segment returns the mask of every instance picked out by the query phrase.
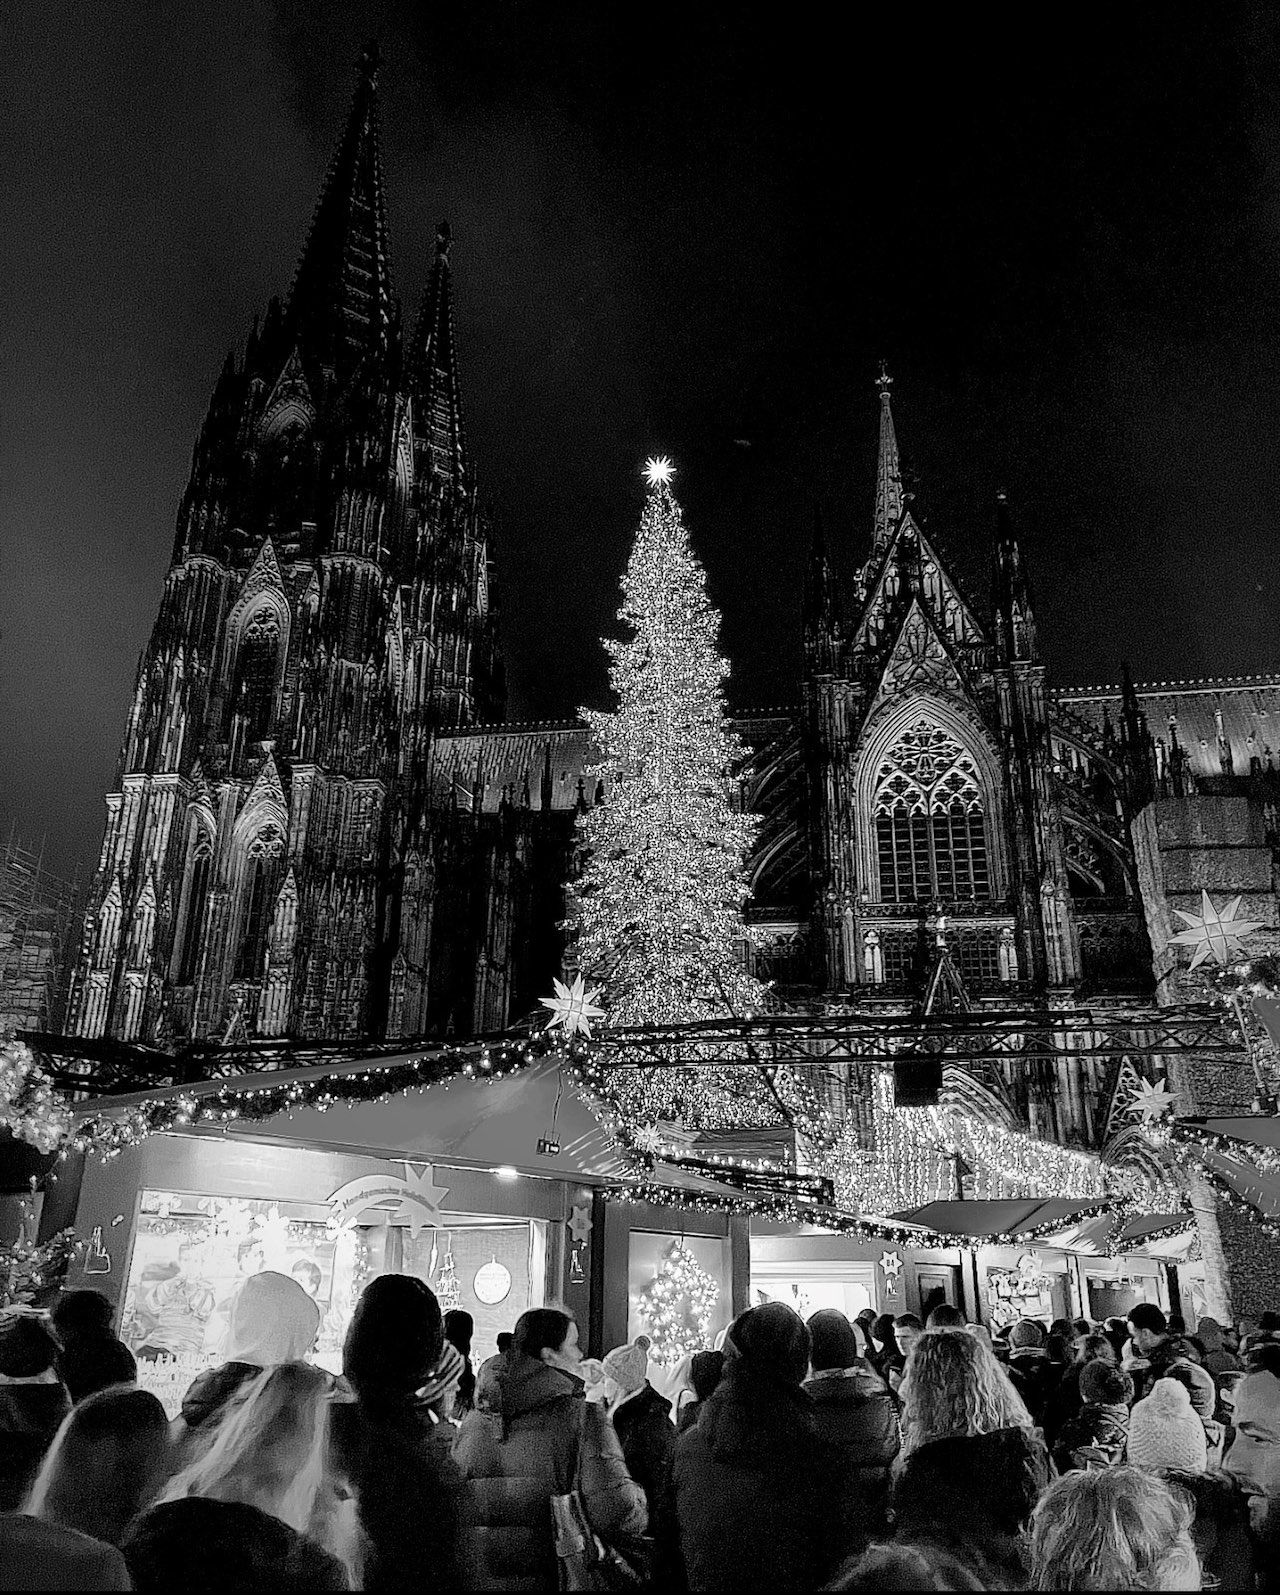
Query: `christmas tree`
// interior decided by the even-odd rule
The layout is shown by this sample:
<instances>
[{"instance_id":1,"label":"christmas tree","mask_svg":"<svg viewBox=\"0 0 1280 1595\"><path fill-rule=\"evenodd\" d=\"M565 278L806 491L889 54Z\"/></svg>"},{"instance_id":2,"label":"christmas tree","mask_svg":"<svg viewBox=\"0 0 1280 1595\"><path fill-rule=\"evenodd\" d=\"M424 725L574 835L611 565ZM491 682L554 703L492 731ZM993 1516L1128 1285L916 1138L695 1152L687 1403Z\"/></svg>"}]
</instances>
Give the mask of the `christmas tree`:
<instances>
[{"instance_id":1,"label":"christmas tree","mask_svg":"<svg viewBox=\"0 0 1280 1595\"><path fill-rule=\"evenodd\" d=\"M704 571L695 556L669 483L673 468L663 459L648 465L649 492L622 587L620 618L632 632L627 641L606 640L617 712L583 711L601 756L593 772L603 781L605 800L580 818L587 863L571 891L571 926L577 931L574 957L588 985L598 988L611 1027L678 1024L701 1019L748 1016L765 1004L766 988L748 972L744 958L745 860L759 822L730 801L735 771L740 771L745 750L727 723L723 696L729 668L717 648L718 616L706 597ZM697 1127L776 1123L784 1114L771 1077L751 1068L640 1068L596 1072L602 1093L621 1119L634 1126L672 1119Z\"/></svg>"},{"instance_id":2,"label":"christmas tree","mask_svg":"<svg viewBox=\"0 0 1280 1595\"><path fill-rule=\"evenodd\" d=\"M650 1347L654 1361L671 1366L687 1354L707 1347L713 1310L720 1294L715 1280L702 1268L682 1241L676 1239L668 1248L658 1272L640 1294L639 1308L652 1332Z\"/></svg>"}]
</instances>

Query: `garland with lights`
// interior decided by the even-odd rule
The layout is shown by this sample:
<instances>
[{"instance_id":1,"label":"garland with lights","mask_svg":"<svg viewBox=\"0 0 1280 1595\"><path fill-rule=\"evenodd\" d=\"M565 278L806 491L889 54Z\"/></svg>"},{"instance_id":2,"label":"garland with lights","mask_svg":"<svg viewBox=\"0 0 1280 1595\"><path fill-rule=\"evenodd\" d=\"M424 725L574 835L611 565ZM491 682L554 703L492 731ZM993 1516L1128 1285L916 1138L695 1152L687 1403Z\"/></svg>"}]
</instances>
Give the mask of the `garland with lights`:
<instances>
[{"instance_id":1,"label":"garland with lights","mask_svg":"<svg viewBox=\"0 0 1280 1595\"><path fill-rule=\"evenodd\" d=\"M42 1243L35 1240L36 1222L33 1196L22 1200L17 1237L12 1243L0 1244L0 1308L29 1305L39 1294L62 1282L73 1259L83 1251L86 1243L78 1239L71 1228L64 1229Z\"/></svg>"},{"instance_id":2,"label":"garland with lights","mask_svg":"<svg viewBox=\"0 0 1280 1595\"><path fill-rule=\"evenodd\" d=\"M1268 1175L1280 1172L1280 1148L1265 1146L1216 1131L1188 1120L1178 1120L1169 1127L1169 1137L1173 1142L1193 1146L1199 1150L1215 1153L1251 1167L1260 1174Z\"/></svg>"},{"instance_id":3,"label":"garland with lights","mask_svg":"<svg viewBox=\"0 0 1280 1595\"><path fill-rule=\"evenodd\" d=\"M71 1126L71 1111L57 1094L50 1079L39 1066L30 1046L11 1036L0 1045L0 1128L45 1154L53 1153L63 1144Z\"/></svg>"},{"instance_id":4,"label":"garland with lights","mask_svg":"<svg viewBox=\"0 0 1280 1595\"><path fill-rule=\"evenodd\" d=\"M639 1296L638 1307L651 1331L651 1353L657 1362L671 1367L687 1354L705 1347L708 1343L712 1313L720 1295L719 1287L713 1277L704 1270L682 1240L676 1240L668 1247L658 1271Z\"/></svg>"}]
</instances>

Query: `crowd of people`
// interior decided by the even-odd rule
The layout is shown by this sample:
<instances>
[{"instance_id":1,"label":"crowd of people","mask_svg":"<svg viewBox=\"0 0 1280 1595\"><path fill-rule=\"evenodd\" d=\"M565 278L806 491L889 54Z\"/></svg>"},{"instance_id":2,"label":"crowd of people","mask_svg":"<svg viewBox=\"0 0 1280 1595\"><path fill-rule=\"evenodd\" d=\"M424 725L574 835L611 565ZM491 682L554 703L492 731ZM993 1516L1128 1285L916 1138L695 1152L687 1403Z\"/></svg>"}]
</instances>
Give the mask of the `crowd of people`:
<instances>
[{"instance_id":1,"label":"crowd of people","mask_svg":"<svg viewBox=\"0 0 1280 1595\"><path fill-rule=\"evenodd\" d=\"M295 1279L267 1272L248 1279L231 1311L228 1362L198 1377L172 1422L156 1396L138 1388L132 1356L113 1336L111 1304L92 1291L68 1292L48 1316L22 1309L0 1319L0 1590L625 1590L1273 1589L1280 1543L1280 1314L1226 1326L1203 1317L1194 1330L1148 1303L1107 1322L1020 1320L994 1336L945 1303L922 1319L821 1310L805 1321L787 1305L767 1301L740 1314L720 1340L669 1370L651 1361L645 1336L589 1361L572 1316L551 1307L526 1311L478 1369L471 1365L472 1322L412 1276L382 1275L364 1289L345 1340L341 1377L305 1361L318 1328L316 1307Z\"/></svg>"}]
</instances>

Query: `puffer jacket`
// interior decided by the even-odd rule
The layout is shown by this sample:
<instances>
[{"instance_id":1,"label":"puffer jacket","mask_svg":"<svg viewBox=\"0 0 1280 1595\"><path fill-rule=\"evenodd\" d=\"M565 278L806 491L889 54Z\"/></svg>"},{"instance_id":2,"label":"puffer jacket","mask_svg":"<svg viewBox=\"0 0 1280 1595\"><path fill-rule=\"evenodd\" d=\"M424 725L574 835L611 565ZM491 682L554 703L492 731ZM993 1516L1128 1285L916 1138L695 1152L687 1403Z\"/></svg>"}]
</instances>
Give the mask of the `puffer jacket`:
<instances>
[{"instance_id":1,"label":"puffer jacket","mask_svg":"<svg viewBox=\"0 0 1280 1595\"><path fill-rule=\"evenodd\" d=\"M664 1562L679 1561L689 1590L800 1591L818 1588L862 1541L845 1511L855 1494L846 1487L847 1457L819 1437L813 1402L803 1390L776 1383L734 1360L714 1394L702 1406L696 1424L678 1438L670 1502L675 1524L663 1521L659 1550ZM667 1545L674 1533L678 1557L672 1557Z\"/></svg>"},{"instance_id":2,"label":"puffer jacket","mask_svg":"<svg viewBox=\"0 0 1280 1595\"><path fill-rule=\"evenodd\" d=\"M477 1386L477 1407L463 1419L453 1454L471 1493L475 1522L476 1583L482 1589L500 1591L556 1590L560 1585L549 1500L578 1487L592 1526L601 1539L623 1551L642 1538L649 1522L644 1493L628 1474L619 1439L603 1407L583 1401L584 1383L567 1372L514 1351L505 1365L485 1367Z\"/></svg>"},{"instance_id":3,"label":"puffer jacket","mask_svg":"<svg viewBox=\"0 0 1280 1595\"><path fill-rule=\"evenodd\" d=\"M675 1454L676 1430L671 1418L671 1403L647 1382L641 1388L621 1401L612 1411L611 1415L629 1473L645 1494L651 1515L666 1486Z\"/></svg>"},{"instance_id":4,"label":"puffer jacket","mask_svg":"<svg viewBox=\"0 0 1280 1595\"><path fill-rule=\"evenodd\" d=\"M950 1437L924 1443L908 1455L895 1480L892 1501L897 1536L906 1540L931 1539L950 1549L972 1567L987 1588L1019 1587L1025 1577L1021 1530L1042 1492L1055 1474L1039 1430L1012 1427L981 1435Z\"/></svg>"},{"instance_id":5,"label":"puffer jacket","mask_svg":"<svg viewBox=\"0 0 1280 1595\"><path fill-rule=\"evenodd\" d=\"M812 1377L803 1387L813 1402L817 1434L841 1453L850 1469L849 1483L859 1491L868 1511L868 1533L881 1533L892 1464L898 1454L901 1442L897 1402L881 1378L868 1367L857 1367Z\"/></svg>"}]
</instances>

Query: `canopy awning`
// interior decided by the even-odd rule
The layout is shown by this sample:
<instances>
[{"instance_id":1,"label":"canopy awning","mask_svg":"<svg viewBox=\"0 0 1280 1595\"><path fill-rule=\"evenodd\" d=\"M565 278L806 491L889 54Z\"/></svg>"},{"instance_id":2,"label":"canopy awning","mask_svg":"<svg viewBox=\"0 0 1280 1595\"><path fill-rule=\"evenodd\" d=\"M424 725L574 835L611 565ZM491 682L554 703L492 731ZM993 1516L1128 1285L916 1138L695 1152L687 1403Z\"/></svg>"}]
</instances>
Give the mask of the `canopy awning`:
<instances>
[{"instance_id":1,"label":"canopy awning","mask_svg":"<svg viewBox=\"0 0 1280 1595\"><path fill-rule=\"evenodd\" d=\"M891 1215L895 1221L919 1225L945 1234L964 1235L992 1244L1017 1243L1032 1238L1044 1238L1058 1231L1064 1231L1088 1217L1107 1212L1108 1204L1102 1200L1087 1202L1059 1199L980 1200L976 1199L952 1199L932 1202L919 1208Z\"/></svg>"},{"instance_id":2,"label":"canopy awning","mask_svg":"<svg viewBox=\"0 0 1280 1595\"><path fill-rule=\"evenodd\" d=\"M1173 1140L1194 1146L1212 1182L1219 1182L1220 1194L1237 1197L1270 1223L1280 1219L1280 1117L1259 1115L1212 1117L1191 1117L1177 1120L1172 1128Z\"/></svg>"}]
</instances>

